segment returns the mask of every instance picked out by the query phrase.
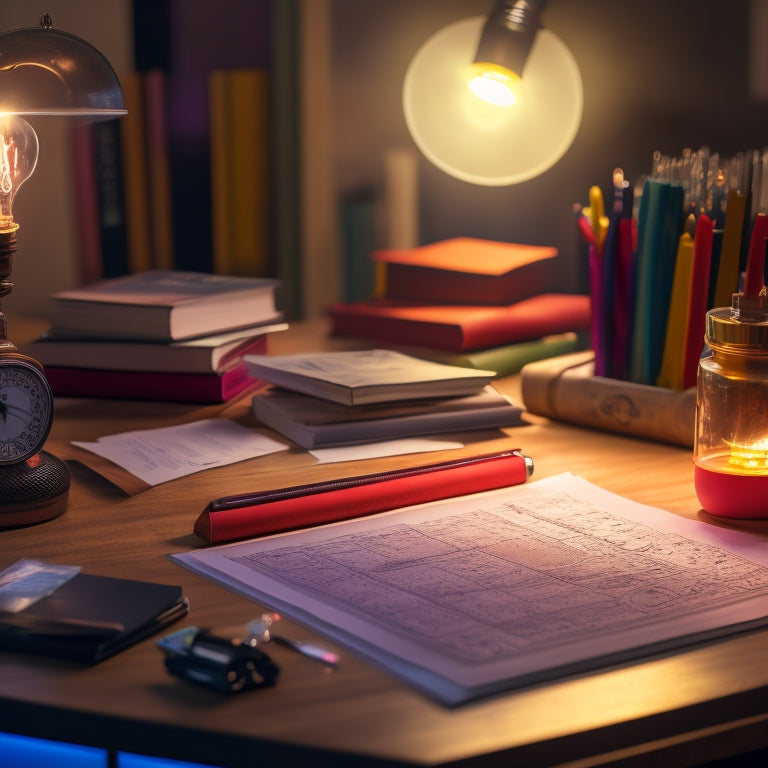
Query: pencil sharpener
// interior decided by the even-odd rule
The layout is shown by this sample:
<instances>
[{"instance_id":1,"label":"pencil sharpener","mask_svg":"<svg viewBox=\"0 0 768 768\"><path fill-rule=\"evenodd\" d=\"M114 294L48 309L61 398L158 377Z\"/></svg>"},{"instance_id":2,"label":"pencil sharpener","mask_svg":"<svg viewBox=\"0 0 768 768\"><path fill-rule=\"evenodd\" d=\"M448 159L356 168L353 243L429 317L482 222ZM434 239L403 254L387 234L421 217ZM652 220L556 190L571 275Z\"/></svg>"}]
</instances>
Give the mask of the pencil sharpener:
<instances>
[{"instance_id":1,"label":"pencil sharpener","mask_svg":"<svg viewBox=\"0 0 768 768\"><path fill-rule=\"evenodd\" d=\"M279 675L279 668L266 653L252 645L218 636L210 632L193 627L189 627L160 639L157 644L165 656L165 666L170 673L183 679L226 693L234 693L272 686L276 683Z\"/></svg>"},{"instance_id":2,"label":"pencil sharpener","mask_svg":"<svg viewBox=\"0 0 768 768\"><path fill-rule=\"evenodd\" d=\"M732 308L715 308L707 313L705 341L712 354L700 359L697 384L697 410L694 455L694 475L696 492L703 509L712 515L735 518L768 518L768 298L762 293L757 297L748 297L734 293Z\"/></svg>"}]
</instances>

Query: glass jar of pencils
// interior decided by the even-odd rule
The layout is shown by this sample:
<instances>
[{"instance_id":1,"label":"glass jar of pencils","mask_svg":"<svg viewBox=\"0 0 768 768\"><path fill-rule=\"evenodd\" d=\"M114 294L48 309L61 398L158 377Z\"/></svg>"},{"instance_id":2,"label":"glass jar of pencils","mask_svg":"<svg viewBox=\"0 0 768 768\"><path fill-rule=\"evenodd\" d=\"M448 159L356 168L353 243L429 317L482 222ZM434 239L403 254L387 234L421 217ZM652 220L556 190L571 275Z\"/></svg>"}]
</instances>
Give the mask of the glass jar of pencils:
<instances>
[{"instance_id":1,"label":"glass jar of pencils","mask_svg":"<svg viewBox=\"0 0 768 768\"><path fill-rule=\"evenodd\" d=\"M696 492L703 509L712 515L736 518L768 518L768 300L764 288L759 296L748 297L742 294L734 294L732 307L714 309L707 312L705 340L712 354L700 360L697 384L697 409L694 454Z\"/></svg>"}]
</instances>

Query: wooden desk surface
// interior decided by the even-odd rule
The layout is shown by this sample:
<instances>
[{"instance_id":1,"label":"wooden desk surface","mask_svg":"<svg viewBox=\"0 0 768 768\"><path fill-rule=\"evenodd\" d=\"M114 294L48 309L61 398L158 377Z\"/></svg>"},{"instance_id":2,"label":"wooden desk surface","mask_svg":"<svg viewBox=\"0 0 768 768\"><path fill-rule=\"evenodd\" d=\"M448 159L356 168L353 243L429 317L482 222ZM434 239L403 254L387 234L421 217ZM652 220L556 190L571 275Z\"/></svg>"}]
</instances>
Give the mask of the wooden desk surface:
<instances>
[{"instance_id":1,"label":"wooden desk surface","mask_svg":"<svg viewBox=\"0 0 768 768\"><path fill-rule=\"evenodd\" d=\"M341 668L332 672L279 646L270 651L283 670L275 688L228 698L178 681L167 674L152 638L92 668L19 654L0 654L0 729L218 765L395 765L550 765L659 764L683 766L768 746L768 664L764 658L768 632L759 632L678 654L536 687L448 711L341 648ZM237 631L261 608L171 563L166 556L202 545L192 533L192 523L209 500L217 496L408 465L410 456L321 466L299 449L204 472L128 497L87 468L73 464L69 509L61 518L30 528L0 531L0 569L24 557L81 565L86 572L180 583L191 602L191 615L181 623ZM535 459L535 479L570 471L615 492L687 517L699 517L689 450L593 432L532 417L529 424L508 430L504 439L481 440L450 454L455 456L504 447L521 447ZM59 400L48 450L63 456L71 439L90 440L106 434L190 420L222 411L249 424L248 399L220 409L154 403ZM274 353L326 345L323 327L298 325L272 339ZM33 327L10 319L13 339L29 338ZM515 377L500 383L500 388L517 395ZM293 636L312 636L301 628L288 626ZM750 523L743 527L766 531L766 524Z\"/></svg>"}]
</instances>

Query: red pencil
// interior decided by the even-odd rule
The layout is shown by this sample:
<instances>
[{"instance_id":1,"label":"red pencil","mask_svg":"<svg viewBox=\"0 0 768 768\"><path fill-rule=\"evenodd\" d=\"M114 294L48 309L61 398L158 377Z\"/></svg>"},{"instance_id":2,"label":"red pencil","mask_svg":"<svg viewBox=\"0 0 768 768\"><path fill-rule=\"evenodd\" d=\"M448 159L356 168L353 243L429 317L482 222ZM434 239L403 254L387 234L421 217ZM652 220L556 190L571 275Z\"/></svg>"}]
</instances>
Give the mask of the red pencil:
<instances>
[{"instance_id":1,"label":"red pencil","mask_svg":"<svg viewBox=\"0 0 768 768\"><path fill-rule=\"evenodd\" d=\"M694 241L693 261L689 294L689 301L683 354L683 388L695 386L697 377L698 365L704 344L704 340L713 239L714 223L707 215L700 214L697 220Z\"/></svg>"},{"instance_id":2,"label":"red pencil","mask_svg":"<svg viewBox=\"0 0 768 768\"><path fill-rule=\"evenodd\" d=\"M765 283L764 276L766 249L766 239L768 239L768 214L759 211L756 217L751 236L745 275L743 289L743 296L757 298Z\"/></svg>"}]
</instances>

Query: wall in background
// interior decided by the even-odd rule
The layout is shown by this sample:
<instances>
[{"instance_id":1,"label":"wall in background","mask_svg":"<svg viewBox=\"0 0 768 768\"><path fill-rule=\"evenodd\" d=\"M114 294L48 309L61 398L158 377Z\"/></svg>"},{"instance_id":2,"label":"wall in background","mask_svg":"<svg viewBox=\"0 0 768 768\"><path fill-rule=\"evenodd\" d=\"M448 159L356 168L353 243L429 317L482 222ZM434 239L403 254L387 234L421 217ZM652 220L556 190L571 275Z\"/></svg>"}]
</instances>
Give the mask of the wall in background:
<instances>
[{"instance_id":1,"label":"wall in background","mask_svg":"<svg viewBox=\"0 0 768 768\"><path fill-rule=\"evenodd\" d=\"M557 246L561 254L563 288L582 288L586 270L580 260L572 212L573 202L587 203L587 192L592 183L608 189L613 168L619 165L633 182L649 172L654 149L677 156L684 147L707 147L726 155L768 144L768 105L750 94L750 1L734 0L725 5L715 0L645 0L641 4L604 0L548 0L542 22L568 45L579 64L584 86L584 115L576 140L561 161L538 178L510 187L478 187L452 178L419 158L420 236L423 243L460 235ZM334 0L334 111L338 184L343 191L372 186L383 194L384 155L391 147L415 147L408 134L401 108L401 87L408 63L421 44L438 29L461 18L488 14L493 0L389 0L385 3ZM767 36L753 29L751 37L763 43ZM758 7L765 7L765 0L753 0Z\"/></svg>"},{"instance_id":2,"label":"wall in background","mask_svg":"<svg viewBox=\"0 0 768 768\"><path fill-rule=\"evenodd\" d=\"M645 0L641 3L618 3L611 0L549 0L543 22L566 42L579 62L584 83L584 116L576 140L561 162L538 178L508 188L478 187L453 179L419 158L419 235L423 243L460 235L554 245L561 251L563 287L579 289L584 277L572 215L573 202L585 203L589 185L609 186L612 168L621 166L632 181L648 171L654 149L675 155L684 147L708 146L724 155L768 144L768 107L759 87L751 91L750 84L768 81L759 52L749 40L763 41L768 35L750 23L752 7L765 11L766 0L733 0L726 4L712 0ZM331 212L327 197L336 188L341 196L366 188L383 197L386 154L396 148L416 149L406 129L401 107L401 86L408 62L424 40L441 27L463 17L487 14L493 0L324 0L330 14L331 86L326 105L314 103L303 124L305 135L323 129L322 148L333 156L323 162L323 186L303 199L306 207L321 201ZM64 125L37 120L41 151L38 169L19 194L16 210L21 225L20 250L13 270L16 287L6 302L11 311L44 312L50 292L77 283L77 243L71 187L71 150ZM57 27L85 37L105 54L120 75L132 67L130 0L48 0L45 5ZM5 0L0 6L0 30L37 24L40 11L25 0ZM306 281L304 302L315 314L333 296L333 280ZM336 270L336 254L328 253L334 232L303 232L304 243L312 243L327 267L325 279ZM308 87L320 63L305 60L302 70ZM756 14L768 26L768 13Z\"/></svg>"}]
</instances>

